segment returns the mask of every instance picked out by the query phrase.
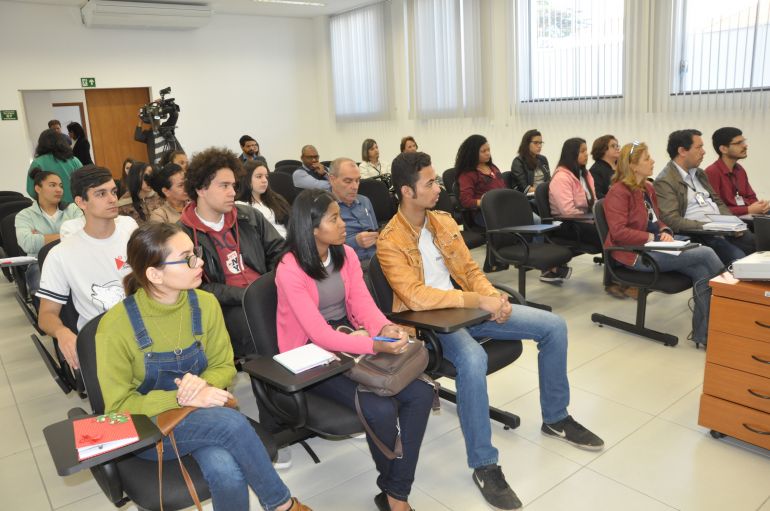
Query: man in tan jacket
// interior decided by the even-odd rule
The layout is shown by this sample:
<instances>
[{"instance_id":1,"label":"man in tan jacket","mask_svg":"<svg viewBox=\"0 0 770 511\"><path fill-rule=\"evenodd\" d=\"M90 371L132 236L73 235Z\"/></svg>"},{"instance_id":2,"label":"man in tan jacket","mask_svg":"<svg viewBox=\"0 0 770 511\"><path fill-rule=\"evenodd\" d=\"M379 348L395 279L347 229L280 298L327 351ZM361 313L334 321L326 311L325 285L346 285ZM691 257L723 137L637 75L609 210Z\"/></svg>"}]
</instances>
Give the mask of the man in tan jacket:
<instances>
[{"instance_id":1,"label":"man in tan jacket","mask_svg":"<svg viewBox=\"0 0 770 511\"><path fill-rule=\"evenodd\" d=\"M419 152L401 154L394 160L391 168L393 184L400 201L399 211L381 232L377 242L377 257L394 293L393 310L427 310L452 307L481 308L491 313L491 320L448 334L438 334L444 356L456 367L457 408L465 440L468 465L474 470L472 478L489 504L498 509L518 509L522 504L506 481L498 462L498 450L492 445L486 380L487 356L477 339L487 337L503 340L534 339L540 352L538 358L543 434L589 450L603 449L603 441L568 415L569 385L566 374L567 328L563 318L549 312L509 303L491 284L473 260L451 215L433 210L440 191L429 155Z\"/></svg>"}]
</instances>

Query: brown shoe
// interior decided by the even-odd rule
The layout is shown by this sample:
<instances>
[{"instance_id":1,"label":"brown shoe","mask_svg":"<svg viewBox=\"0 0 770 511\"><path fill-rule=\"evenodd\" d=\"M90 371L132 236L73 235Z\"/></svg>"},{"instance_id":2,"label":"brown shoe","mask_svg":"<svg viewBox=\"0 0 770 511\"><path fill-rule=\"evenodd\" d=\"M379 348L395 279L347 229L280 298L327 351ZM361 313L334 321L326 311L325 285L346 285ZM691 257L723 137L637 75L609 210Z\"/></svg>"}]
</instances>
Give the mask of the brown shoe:
<instances>
[{"instance_id":1,"label":"brown shoe","mask_svg":"<svg viewBox=\"0 0 770 511\"><path fill-rule=\"evenodd\" d=\"M291 500L292 504L288 511L312 511L312 509L305 505L301 503L294 497L292 497Z\"/></svg>"},{"instance_id":2,"label":"brown shoe","mask_svg":"<svg viewBox=\"0 0 770 511\"><path fill-rule=\"evenodd\" d=\"M605 287L605 291L612 296L619 299L623 299L627 297L623 290L621 286L617 284L612 284Z\"/></svg>"},{"instance_id":3,"label":"brown shoe","mask_svg":"<svg viewBox=\"0 0 770 511\"><path fill-rule=\"evenodd\" d=\"M637 300L638 299L639 289L635 287L626 287L623 289L623 293L627 296L635 300Z\"/></svg>"}]
</instances>

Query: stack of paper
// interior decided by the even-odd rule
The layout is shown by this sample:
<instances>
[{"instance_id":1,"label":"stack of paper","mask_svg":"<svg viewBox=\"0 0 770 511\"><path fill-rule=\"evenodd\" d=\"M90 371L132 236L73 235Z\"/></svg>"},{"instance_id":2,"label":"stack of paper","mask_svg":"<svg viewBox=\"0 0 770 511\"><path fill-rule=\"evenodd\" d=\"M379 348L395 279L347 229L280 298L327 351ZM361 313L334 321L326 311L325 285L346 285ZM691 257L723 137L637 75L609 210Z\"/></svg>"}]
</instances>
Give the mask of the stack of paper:
<instances>
[{"instance_id":1,"label":"stack of paper","mask_svg":"<svg viewBox=\"0 0 770 511\"><path fill-rule=\"evenodd\" d=\"M336 355L312 343L309 343L298 348L293 349L273 356L274 360L282 365L289 370L296 374L318 366L327 364L339 359Z\"/></svg>"},{"instance_id":2,"label":"stack of paper","mask_svg":"<svg viewBox=\"0 0 770 511\"><path fill-rule=\"evenodd\" d=\"M741 232L747 230L747 225L739 217L732 215L706 215L711 221L703 225L703 229L709 231Z\"/></svg>"},{"instance_id":3,"label":"stack of paper","mask_svg":"<svg viewBox=\"0 0 770 511\"><path fill-rule=\"evenodd\" d=\"M664 241L651 241L646 243L644 247L653 248L660 248L673 249L685 246L691 243L687 240L675 240L670 242ZM665 253L671 255L679 255L682 251L672 250L653 250L655 251Z\"/></svg>"}]
</instances>

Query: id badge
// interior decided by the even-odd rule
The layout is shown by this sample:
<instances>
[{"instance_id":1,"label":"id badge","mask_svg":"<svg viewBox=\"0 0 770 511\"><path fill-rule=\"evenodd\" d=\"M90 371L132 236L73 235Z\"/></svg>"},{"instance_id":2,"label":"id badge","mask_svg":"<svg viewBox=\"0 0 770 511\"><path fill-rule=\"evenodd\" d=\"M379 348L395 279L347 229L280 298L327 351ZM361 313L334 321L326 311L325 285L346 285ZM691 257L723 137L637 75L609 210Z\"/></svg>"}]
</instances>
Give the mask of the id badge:
<instances>
[{"instance_id":1,"label":"id badge","mask_svg":"<svg viewBox=\"0 0 770 511\"><path fill-rule=\"evenodd\" d=\"M705 198L704 198L702 193L699 192L695 194L695 196L696 202L701 206L706 206L707 204Z\"/></svg>"},{"instance_id":2,"label":"id badge","mask_svg":"<svg viewBox=\"0 0 770 511\"><path fill-rule=\"evenodd\" d=\"M743 197L739 194L736 194L735 199L736 205L741 206L745 206L745 202Z\"/></svg>"}]
</instances>

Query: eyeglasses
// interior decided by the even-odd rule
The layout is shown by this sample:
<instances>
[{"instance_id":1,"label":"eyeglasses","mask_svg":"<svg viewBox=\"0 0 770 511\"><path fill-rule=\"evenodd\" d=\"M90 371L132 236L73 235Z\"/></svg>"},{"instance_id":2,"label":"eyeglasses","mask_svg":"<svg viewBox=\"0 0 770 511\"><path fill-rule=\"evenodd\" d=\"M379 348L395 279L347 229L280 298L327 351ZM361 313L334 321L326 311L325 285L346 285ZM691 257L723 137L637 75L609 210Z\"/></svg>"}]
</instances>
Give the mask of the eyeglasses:
<instances>
[{"instance_id":1,"label":"eyeglasses","mask_svg":"<svg viewBox=\"0 0 770 511\"><path fill-rule=\"evenodd\" d=\"M188 268L194 269L197 267L198 261L202 259L202 247L200 246L194 247L194 248L192 253L183 259L174 261L163 261L162 264L163 265L187 264Z\"/></svg>"},{"instance_id":2,"label":"eyeglasses","mask_svg":"<svg viewBox=\"0 0 770 511\"><path fill-rule=\"evenodd\" d=\"M632 147L630 152L629 153L629 158L633 155L634 151L637 147L641 145L641 142L637 140L632 142Z\"/></svg>"}]
</instances>

